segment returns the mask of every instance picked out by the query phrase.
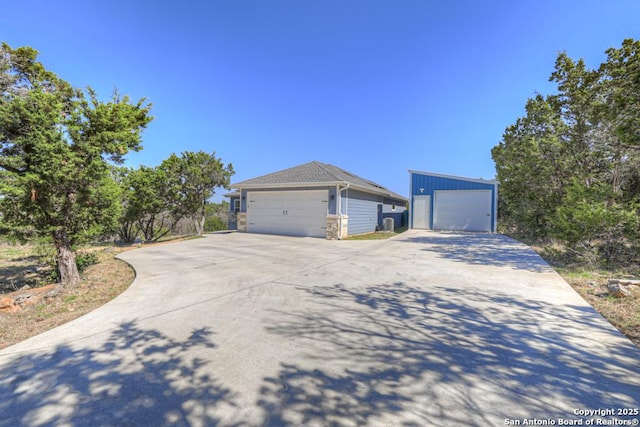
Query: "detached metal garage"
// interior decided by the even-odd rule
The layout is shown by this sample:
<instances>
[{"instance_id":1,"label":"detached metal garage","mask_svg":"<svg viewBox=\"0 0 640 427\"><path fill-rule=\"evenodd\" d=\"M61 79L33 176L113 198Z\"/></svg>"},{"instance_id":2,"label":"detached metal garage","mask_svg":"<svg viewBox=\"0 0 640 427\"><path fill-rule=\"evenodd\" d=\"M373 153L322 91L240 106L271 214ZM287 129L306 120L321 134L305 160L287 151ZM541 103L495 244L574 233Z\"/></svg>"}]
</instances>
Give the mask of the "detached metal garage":
<instances>
[{"instance_id":1,"label":"detached metal garage","mask_svg":"<svg viewBox=\"0 0 640 427\"><path fill-rule=\"evenodd\" d=\"M410 170L410 227L418 229L449 230L495 232L497 227L497 203L498 185L496 181L453 176Z\"/></svg>"}]
</instances>

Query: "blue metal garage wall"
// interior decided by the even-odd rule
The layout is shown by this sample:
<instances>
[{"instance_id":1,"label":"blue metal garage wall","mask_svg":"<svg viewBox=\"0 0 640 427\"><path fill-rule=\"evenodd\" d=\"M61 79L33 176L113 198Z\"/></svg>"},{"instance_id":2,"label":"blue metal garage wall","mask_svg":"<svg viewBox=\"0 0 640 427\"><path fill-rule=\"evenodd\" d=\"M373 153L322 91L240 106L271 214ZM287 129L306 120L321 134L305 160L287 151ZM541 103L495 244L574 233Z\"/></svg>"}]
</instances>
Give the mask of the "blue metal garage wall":
<instances>
[{"instance_id":1,"label":"blue metal garage wall","mask_svg":"<svg viewBox=\"0 0 640 427\"><path fill-rule=\"evenodd\" d=\"M415 171L410 171L411 177L410 211L413 211L413 196L418 195L431 195L431 207L430 218L432 227L434 214L433 209L434 194L436 190L491 190L492 194L492 231L495 231L496 217L496 199L497 183L490 181L483 182L480 180L467 179L460 177L451 177L434 174L423 173ZM413 226L413 217L411 214L410 225Z\"/></svg>"}]
</instances>

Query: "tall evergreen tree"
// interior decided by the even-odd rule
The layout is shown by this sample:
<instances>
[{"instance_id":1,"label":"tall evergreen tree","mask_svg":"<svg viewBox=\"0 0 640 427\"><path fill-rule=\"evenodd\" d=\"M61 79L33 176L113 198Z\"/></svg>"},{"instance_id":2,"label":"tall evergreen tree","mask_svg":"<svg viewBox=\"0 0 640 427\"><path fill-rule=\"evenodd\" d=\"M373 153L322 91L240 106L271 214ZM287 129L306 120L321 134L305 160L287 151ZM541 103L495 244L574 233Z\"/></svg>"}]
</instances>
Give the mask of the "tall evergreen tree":
<instances>
[{"instance_id":1,"label":"tall evergreen tree","mask_svg":"<svg viewBox=\"0 0 640 427\"><path fill-rule=\"evenodd\" d=\"M40 236L51 237L56 248L59 276L63 284L72 285L81 280L75 263L74 245L115 227L118 216L118 187L110 176L109 163L121 163L127 151L141 149L141 132L152 119L149 115L150 105L143 100L135 102L116 93L106 102L100 101L94 91L76 89L43 66L37 59L37 51L29 47L14 49L3 43L0 52L0 170L4 171L0 176L0 208L4 229L19 239Z\"/></svg>"},{"instance_id":2,"label":"tall evergreen tree","mask_svg":"<svg viewBox=\"0 0 640 427\"><path fill-rule=\"evenodd\" d=\"M512 230L535 238L558 237L573 247L597 249L609 261L631 246L638 232L638 203L640 194L640 42L626 39L620 49L609 49L607 61L597 69L588 69L582 60L575 61L564 53L559 54L550 80L557 83L557 93L543 97L539 95L527 102L526 115L507 128L500 143L491 150L501 187L501 203L503 224L510 226Z\"/></svg>"},{"instance_id":3,"label":"tall evergreen tree","mask_svg":"<svg viewBox=\"0 0 640 427\"><path fill-rule=\"evenodd\" d=\"M234 173L233 167L230 163L225 166L221 159L217 158L214 153L209 154L203 151L193 152L182 152L181 157L173 154L161 163L160 168L164 173L167 179L166 184L169 200L173 200L172 211L175 217L186 217L192 220L198 235L202 235L204 231L205 213L207 202L215 193L215 188L220 187L226 188L230 183L230 178Z\"/></svg>"}]
</instances>

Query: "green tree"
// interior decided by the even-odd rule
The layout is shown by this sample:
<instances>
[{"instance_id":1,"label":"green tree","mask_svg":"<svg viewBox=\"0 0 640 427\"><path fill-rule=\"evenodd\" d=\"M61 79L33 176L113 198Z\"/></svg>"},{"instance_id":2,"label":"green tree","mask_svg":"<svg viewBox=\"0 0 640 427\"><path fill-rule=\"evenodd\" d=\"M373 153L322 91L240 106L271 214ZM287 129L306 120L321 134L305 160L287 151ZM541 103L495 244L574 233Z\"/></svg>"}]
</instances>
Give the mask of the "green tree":
<instances>
[{"instance_id":1,"label":"green tree","mask_svg":"<svg viewBox=\"0 0 640 427\"><path fill-rule=\"evenodd\" d=\"M121 216L118 222L117 233L120 241L127 243L133 243L139 234L139 230L137 226L137 218L132 215L131 200L134 193L127 181L131 169L124 167L113 167L113 173L114 179L120 187Z\"/></svg>"},{"instance_id":2,"label":"green tree","mask_svg":"<svg viewBox=\"0 0 640 427\"><path fill-rule=\"evenodd\" d=\"M611 144L613 146L617 165L612 181L616 195L629 203L640 198L640 42L632 39L625 39L619 49L612 48L607 50L607 61L600 66L599 70L602 76L602 96L605 100L599 111L604 120L608 125L608 129L613 136Z\"/></svg>"},{"instance_id":3,"label":"green tree","mask_svg":"<svg viewBox=\"0 0 640 427\"><path fill-rule=\"evenodd\" d=\"M556 208L562 199L564 185L570 173L569 168L564 157L563 136L566 132L566 125L560 117L559 104L552 99L538 95L526 103L526 116L517 120L516 124L507 128L499 145L493 148L492 155L496 165L497 175L500 184L500 221L503 226L514 232L531 237L542 237L548 235L550 229L548 213Z\"/></svg>"},{"instance_id":4,"label":"green tree","mask_svg":"<svg viewBox=\"0 0 640 427\"><path fill-rule=\"evenodd\" d=\"M612 185L602 182L598 182L588 186L575 179L572 184L567 188L564 202L552 215L554 227L554 235L562 240L579 253L589 256L601 256L605 263L611 264L617 258L623 257L628 251L625 245L625 240L630 237L637 236L639 225L639 219L637 213L640 206L636 204L619 203L610 199L612 192ZM597 249L599 253L593 254L593 249Z\"/></svg>"},{"instance_id":5,"label":"green tree","mask_svg":"<svg viewBox=\"0 0 640 427\"><path fill-rule=\"evenodd\" d=\"M145 241L157 241L172 231L181 217L172 215L169 209L176 201L172 199L173 192L167 190L167 178L165 173L161 168L141 166L138 170L129 169L122 180L123 198L123 214L120 222L122 231L121 236L125 241L134 239L138 232L142 232Z\"/></svg>"},{"instance_id":6,"label":"green tree","mask_svg":"<svg viewBox=\"0 0 640 427\"><path fill-rule=\"evenodd\" d=\"M220 187L227 188L230 182L230 177L235 173L231 164L224 165L222 161L215 156L215 152L210 154L203 151L193 152L186 151L179 157L174 154L162 162L159 168L165 172L168 197L172 202L171 210L175 218L189 217L193 222L198 236L204 233L205 210L207 202L215 193L215 188Z\"/></svg>"},{"instance_id":7,"label":"green tree","mask_svg":"<svg viewBox=\"0 0 640 427\"><path fill-rule=\"evenodd\" d=\"M617 138L617 144L621 147L631 150L637 153L640 149L640 42L632 39L625 39L619 49L611 48L607 50L607 60L599 68L603 82L602 89L606 102L602 112L611 124Z\"/></svg>"},{"instance_id":8,"label":"green tree","mask_svg":"<svg viewBox=\"0 0 640 427\"><path fill-rule=\"evenodd\" d=\"M129 98L115 93L109 101L101 102L94 91L76 89L43 66L37 59L37 51L29 47L13 49L3 43L0 52L0 170L4 170L0 187L3 225L12 236L23 239L38 236L50 236L55 244L60 281L66 285L72 285L81 280L75 262L74 246L104 232L114 230L119 213L119 188L110 175L109 164L122 162L127 151L141 149L140 133L152 119L149 115L150 105L143 100L131 102Z\"/></svg>"},{"instance_id":9,"label":"green tree","mask_svg":"<svg viewBox=\"0 0 640 427\"><path fill-rule=\"evenodd\" d=\"M204 231L207 232L225 230L228 228L228 218L230 206L228 201L225 200L220 203L207 203L205 207L205 215L206 217L204 225Z\"/></svg>"},{"instance_id":10,"label":"green tree","mask_svg":"<svg viewBox=\"0 0 640 427\"><path fill-rule=\"evenodd\" d=\"M492 153L501 187L501 217L515 231L537 238L555 236L577 249L596 249L609 262L629 248L637 235L640 191L640 43L626 39L621 49L608 49L608 60L597 69L588 69L582 60L574 61L566 53L559 54L550 80L557 83L558 93L544 97L540 95L527 102L526 116L518 119L515 125L508 127L500 144L493 148Z\"/></svg>"}]
</instances>

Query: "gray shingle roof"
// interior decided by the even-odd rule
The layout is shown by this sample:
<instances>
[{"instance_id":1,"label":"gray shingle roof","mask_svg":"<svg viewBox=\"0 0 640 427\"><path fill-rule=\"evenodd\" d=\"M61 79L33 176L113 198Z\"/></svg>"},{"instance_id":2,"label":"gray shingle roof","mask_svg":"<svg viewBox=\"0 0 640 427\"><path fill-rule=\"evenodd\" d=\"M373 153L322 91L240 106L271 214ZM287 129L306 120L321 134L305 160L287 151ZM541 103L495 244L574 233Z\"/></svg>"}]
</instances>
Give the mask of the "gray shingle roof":
<instances>
[{"instance_id":1,"label":"gray shingle roof","mask_svg":"<svg viewBox=\"0 0 640 427\"><path fill-rule=\"evenodd\" d=\"M382 186L372 181L360 177L336 166L316 161L311 162L247 180L231 184L231 188L262 188L284 186L290 187L294 186L307 187L315 185L328 185L347 184L364 191L406 200L406 198L398 194L394 193Z\"/></svg>"}]
</instances>

